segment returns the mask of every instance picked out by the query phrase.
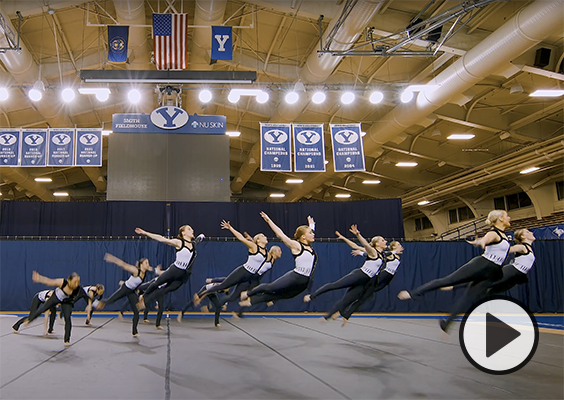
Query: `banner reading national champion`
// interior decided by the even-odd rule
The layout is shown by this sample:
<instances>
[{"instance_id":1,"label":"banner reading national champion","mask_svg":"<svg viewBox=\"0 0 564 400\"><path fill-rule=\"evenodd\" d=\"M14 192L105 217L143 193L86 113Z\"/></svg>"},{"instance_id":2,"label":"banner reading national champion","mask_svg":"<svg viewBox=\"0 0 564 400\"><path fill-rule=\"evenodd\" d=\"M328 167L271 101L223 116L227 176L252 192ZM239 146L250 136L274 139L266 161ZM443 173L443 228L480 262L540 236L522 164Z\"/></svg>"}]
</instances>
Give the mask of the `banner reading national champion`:
<instances>
[{"instance_id":1,"label":"banner reading national champion","mask_svg":"<svg viewBox=\"0 0 564 400\"><path fill-rule=\"evenodd\" d=\"M294 150L294 170L297 172L325 172L325 154L324 137L323 124L293 124Z\"/></svg>"},{"instance_id":2,"label":"banner reading national champion","mask_svg":"<svg viewBox=\"0 0 564 400\"><path fill-rule=\"evenodd\" d=\"M365 165L363 145L361 134L361 128L360 124L330 124L332 143L334 164L335 172L365 171Z\"/></svg>"},{"instance_id":3,"label":"banner reading national champion","mask_svg":"<svg viewBox=\"0 0 564 400\"><path fill-rule=\"evenodd\" d=\"M291 163L290 134L291 124L260 123L261 145L261 162L260 167L261 171L291 171Z\"/></svg>"}]
</instances>

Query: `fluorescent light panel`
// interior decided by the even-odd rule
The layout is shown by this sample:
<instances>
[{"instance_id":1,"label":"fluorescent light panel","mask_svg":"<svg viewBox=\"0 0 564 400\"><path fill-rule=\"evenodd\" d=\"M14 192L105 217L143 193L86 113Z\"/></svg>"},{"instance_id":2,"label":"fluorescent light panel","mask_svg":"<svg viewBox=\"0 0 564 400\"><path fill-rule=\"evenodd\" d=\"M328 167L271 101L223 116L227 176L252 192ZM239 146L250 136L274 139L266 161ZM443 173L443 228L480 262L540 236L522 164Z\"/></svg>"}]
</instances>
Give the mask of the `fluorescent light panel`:
<instances>
[{"instance_id":1,"label":"fluorescent light panel","mask_svg":"<svg viewBox=\"0 0 564 400\"><path fill-rule=\"evenodd\" d=\"M476 136L473 134L451 134L451 135L447 137L447 139L456 140L468 140L473 138Z\"/></svg>"},{"instance_id":2,"label":"fluorescent light panel","mask_svg":"<svg viewBox=\"0 0 564 400\"><path fill-rule=\"evenodd\" d=\"M534 172L539 170L541 168L537 167L532 167L528 168L524 170L520 171L520 174L526 174Z\"/></svg>"},{"instance_id":3,"label":"fluorescent light panel","mask_svg":"<svg viewBox=\"0 0 564 400\"><path fill-rule=\"evenodd\" d=\"M416 162L400 162L396 163L396 166L401 167L414 167L418 165L418 163Z\"/></svg>"},{"instance_id":4,"label":"fluorescent light panel","mask_svg":"<svg viewBox=\"0 0 564 400\"><path fill-rule=\"evenodd\" d=\"M52 179L47 177L38 177L34 179L34 181L39 182L52 182Z\"/></svg>"},{"instance_id":5,"label":"fluorescent light panel","mask_svg":"<svg viewBox=\"0 0 564 400\"><path fill-rule=\"evenodd\" d=\"M53 196L60 197L65 197L70 195L66 192L55 192L54 191Z\"/></svg>"},{"instance_id":6,"label":"fluorescent light panel","mask_svg":"<svg viewBox=\"0 0 564 400\"><path fill-rule=\"evenodd\" d=\"M382 182L379 180L365 180L361 183L366 184L378 184Z\"/></svg>"},{"instance_id":7,"label":"fluorescent light panel","mask_svg":"<svg viewBox=\"0 0 564 400\"><path fill-rule=\"evenodd\" d=\"M426 205L430 203L430 201L424 200L417 203L419 205Z\"/></svg>"},{"instance_id":8,"label":"fluorescent light panel","mask_svg":"<svg viewBox=\"0 0 564 400\"><path fill-rule=\"evenodd\" d=\"M338 198L350 198L351 196L351 194L346 194L342 193L340 194L336 194L335 197Z\"/></svg>"},{"instance_id":9,"label":"fluorescent light panel","mask_svg":"<svg viewBox=\"0 0 564 400\"><path fill-rule=\"evenodd\" d=\"M281 198L285 197L285 194L281 193L272 193L271 192L270 197L275 198Z\"/></svg>"},{"instance_id":10,"label":"fluorescent light panel","mask_svg":"<svg viewBox=\"0 0 564 400\"><path fill-rule=\"evenodd\" d=\"M288 179L287 178L286 183L295 184L303 183L303 179Z\"/></svg>"},{"instance_id":11,"label":"fluorescent light panel","mask_svg":"<svg viewBox=\"0 0 564 400\"><path fill-rule=\"evenodd\" d=\"M558 97L564 95L564 90L552 89L540 89L542 90L537 90L529 95L531 97Z\"/></svg>"},{"instance_id":12,"label":"fluorescent light panel","mask_svg":"<svg viewBox=\"0 0 564 400\"><path fill-rule=\"evenodd\" d=\"M226 131L226 135L233 137L237 137L241 135L241 132L239 131Z\"/></svg>"}]
</instances>

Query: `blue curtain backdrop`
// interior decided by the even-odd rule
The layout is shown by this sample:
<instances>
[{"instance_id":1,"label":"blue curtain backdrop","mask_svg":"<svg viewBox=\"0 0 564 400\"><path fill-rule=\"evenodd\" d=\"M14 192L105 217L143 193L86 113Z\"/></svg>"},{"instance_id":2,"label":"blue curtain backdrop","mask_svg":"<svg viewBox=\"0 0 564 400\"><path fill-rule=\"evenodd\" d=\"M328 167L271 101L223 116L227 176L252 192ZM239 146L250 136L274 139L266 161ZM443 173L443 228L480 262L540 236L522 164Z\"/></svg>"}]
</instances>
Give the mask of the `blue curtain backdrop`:
<instances>
[{"instance_id":1,"label":"blue curtain backdrop","mask_svg":"<svg viewBox=\"0 0 564 400\"><path fill-rule=\"evenodd\" d=\"M160 263L166 268L174 259L175 252L173 247L150 240L57 240L3 240L0 244L0 311L28 311L33 294L47 287L32 282L31 277L33 269L51 278L65 277L74 271L80 273L82 285L105 284L108 296L118 288L118 281L128 278L127 273L115 265L103 261L104 254L108 252L132 264L141 257L147 257L153 267ZM427 294L423 301L401 301L396 298L398 292L450 273L475 256L480 254L480 250L464 242L406 242L401 265L392 283L362 308L363 312L448 312L455 298L461 294L460 290L449 292L439 291ZM524 302L534 312L564 312L563 270L564 242L560 240L537 241L533 245L537 260L529 275L529 283L512 289L508 294ZM247 247L240 242L211 240L200 243L197 248L198 253L190 282L169 297L171 308L177 310L184 306L202 285L207 277L225 276L247 260ZM313 288L338 279L363 263L362 257L351 257L349 246L341 242L316 242L314 247L318 255L318 263ZM323 312L345 292L339 289L321 296L312 303L303 303L302 298L305 293L294 299L281 301L267 311L298 311ZM281 246L283 254L270 272L263 278L263 282L271 281L294 267L293 258L288 248L279 242L270 242ZM120 302L107 308L114 311L121 306ZM267 307L261 306L253 310L264 311ZM228 310L233 310L236 305L230 304ZM77 309L83 309L83 304L77 304Z\"/></svg>"},{"instance_id":2,"label":"blue curtain backdrop","mask_svg":"<svg viewBox=\"0 0 564 400\"><path fill-rule=\"evenodd\" d=\"M384 199L368 201L315 203L241 203L199 202L127 202L121 201L99 202L27 202L5 201L0 202L0 236L110 236L114 237L133 236L135 227L141 227L148 231L167 235L176 236L179 227L186 224L191 225L197 233L203 233L209 237L220 237L229 236L219 227L222 219L229 220L236 229L254 234L262 231L269 237L274 236L267 225L259 215L260 211L265 211L286 234L293 235L295 228L300 225L307 224L307 215L313 216L317 223L316 237L335 237L334 230L346 232L351 224L357 223L364 236L382 235L388 238L402 238L404 234L400 199Z\"/></svg>"}]
</instances>

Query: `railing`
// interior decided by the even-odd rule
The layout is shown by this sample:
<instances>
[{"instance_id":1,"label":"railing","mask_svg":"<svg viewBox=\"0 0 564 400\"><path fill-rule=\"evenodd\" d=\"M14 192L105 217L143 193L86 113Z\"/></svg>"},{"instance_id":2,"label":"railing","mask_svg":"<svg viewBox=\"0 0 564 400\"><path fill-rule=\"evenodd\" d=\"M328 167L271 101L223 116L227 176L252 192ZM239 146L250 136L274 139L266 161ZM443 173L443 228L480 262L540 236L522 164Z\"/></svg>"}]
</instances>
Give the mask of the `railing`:
<instances>
[{"instance_id":1,"label":"railing","mask_svg":"<svg viewBox=\"0 0 564 400\"><path fill-rule=\"evenodd\" d=\"M461 238L465 238L470 235L475 236L477 232L486 226L485 220L486 222L487 217L481 217L470 222L464 225L454 228L443 233L435 240L460 240Z\"/></svg>"}]
</instances>

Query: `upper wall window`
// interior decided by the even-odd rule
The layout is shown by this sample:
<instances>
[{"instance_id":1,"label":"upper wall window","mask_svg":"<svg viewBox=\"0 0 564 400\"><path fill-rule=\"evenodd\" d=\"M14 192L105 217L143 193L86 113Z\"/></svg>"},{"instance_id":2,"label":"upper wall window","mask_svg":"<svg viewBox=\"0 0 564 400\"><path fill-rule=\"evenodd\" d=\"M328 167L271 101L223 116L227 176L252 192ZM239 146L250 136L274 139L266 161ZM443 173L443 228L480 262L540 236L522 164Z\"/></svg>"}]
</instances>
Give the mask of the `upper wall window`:
<instances>
[{"instance_id":1,"label":"upper wall window","mask_svg":"<svg viewBox=\"0 0 564 400\"><path fill-rule=\"evenodd\" d=\"M495 209L502 209L508 211L526 207L532 206L532 202L528 195L524 192L520 192L515 194L494 198L494 205Z\"/></svg>"},{"instance_id":2,"label":"upper wall window","mask_svg":"<svg viewBox=\"0 0 564 400\"><path fill-rule=\"evenodd\" d=\"M425 229L429 229L433 227L432 224L428 218L429 217L424 216L423 217L415 219L415 231L423 230Z\"/></svg>"},{"instance_id":3,"label":"upper wall window","mask_svg":"<svg viewBox=\"0 0 564 400\"><path fill-rule=\"evenodd\" d=\"M558 200L563 200L564 198L564 181L558 181L557 183L556 181L557 196Z\"/></svg>"},{"instance_id":4,"label":"upper wall window","mask_svg":"<svg viewBox=\"0 0 564 400\"><path fill-rule=\"evenodd\" d=\"M471 210L468 206L458 208L449 210L449 218L450 224L451 224L464 221L473 219L475 217L474 216Z\"/></svg>"}]
</instances>

